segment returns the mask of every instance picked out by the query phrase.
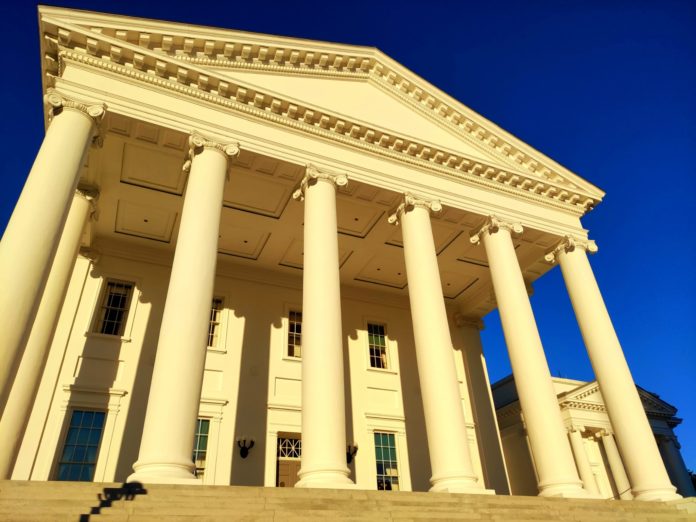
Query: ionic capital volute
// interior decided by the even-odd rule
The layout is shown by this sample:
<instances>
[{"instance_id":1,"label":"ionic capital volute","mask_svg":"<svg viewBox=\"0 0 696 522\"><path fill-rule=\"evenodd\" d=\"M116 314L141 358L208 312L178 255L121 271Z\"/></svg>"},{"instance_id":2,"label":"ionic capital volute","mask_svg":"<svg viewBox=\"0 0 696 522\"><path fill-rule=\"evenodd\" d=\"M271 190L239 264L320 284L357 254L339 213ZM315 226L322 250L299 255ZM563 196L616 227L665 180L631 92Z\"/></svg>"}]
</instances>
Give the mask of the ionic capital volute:
<instances>
[{"instance_id":1,"label":"ionic capital volute","mask_svg":"<svg viewBox=\"0 0 696 522\"><path fill-rule=\"evenodd\" d=\"M306 193L307 187L321 181L331 183L337 187L342 187L348 185L348 176L344 173L339 173L331 172L325 169L321 169L312 164L307 164L305 175L302 179L299 186L293 193L293 199L303 201Z\"/></svg>"},{"instance_id":2,"label":"ionic capital volute","mask_svg":"<svg viewBox=\"0 0 696 522\"><path fill-rule=\"evenodd\" d=\"M442 203L438 200L432 200L418 197L410 193L405 193L403 200L395 210L391 212L388 218L388 222L391 224L398 225L400 220L405 213L417 208L422 208L427 210L431 213L439 213L442 209Z\"/></svg>"},{"instance_id":3,"label":"ionic capital volute","mask_svg":"<svg viewBox=\"0 0 696 522\"><path fill-rule=\"evenodd\" d=\"M98 189L94 186L80 183L75 192L75 196L80 197L87 201L90 206L89 218L96 221L97 215L97 202L100 194Z\"/></svg>"},{"instance_id":4,"label":"ionic capital volute","mask_svg":"<svg viewBox=\"0 0 696 522\"><path fill-rule=\"evenodd\" d=\"M470 236L470 242L477 245L480 244L481 238L486 234L493 234L502 229L507 230L512 234L518 235L522 233L524 229L520 223L516 223L505 221L494 215L489 215L479 229Z\"/></svg>"},{"instance_id":5,"label":"ionic capital volute","mask_svg":"<svg viewBox=\"0 0 696 522\"><path fill-rule=\"evenodd\" d=\"M189 149L186 161L183 166L184 172L189 172L193 160L196 155L207 149L212 150L216 150L224 155L227 159L237 157L240 153L239 143L235 142L230 142L226 143L207 137L196 131L192 131L189 137Z\"/></svg>"},{"instance_id":6,"label":"ionic capital volute","mask_svg":"<svg viewBox=\"0 0 696 522\"><path fill-rule=\"evenodd\" d=\"M580 433L581 435L586 431L586 427L581 425L580 425L573 424L569 426L568 425L567 430L569 433L576 432Z\"/></svg>"},{"instance_id":7,"label":"ionic capital volute","mask_svg":"<svg viewBox=\"0 0 696 522\"><path fill-rule=\"evenodd\" d=\"M105 115L107 107L106 103L96 103L77 100L67 96L52 88L48 88L44 98L44 102L49 108L48 119L50 124L54 117L61 113L65 109L78 111L89 117L93 122L95 126L95 130L93 138L93 145L101 146L103 142L101 131L101 124Z\"/></svg>"},{"instance_id":8,"label":"ionic capital volute","mask_svg":"<svg viewBox=\"0 0 696 522\"><path fill-rule=\"evenodd\" d=\"M574 236L566 235L553 249L545 255L545 260L550 263L556 263L559 253L563 252L568 253L573 251L577 248L583 249L588 253L593 254L597 252L598 248L595 241L583 238L579 238Z\"/></svg>"},{"instance_id":9,"label":"ionic capital volute","mask_svg":"<svg viewBox=\"0 0 696 522\"><path fill-rule=\"evenodd\" d=\"M79 255L87 259L94 265L98 263L101 257L101 251L90 247L81 246L79 250Z\"/></svg>"}]
</instances>

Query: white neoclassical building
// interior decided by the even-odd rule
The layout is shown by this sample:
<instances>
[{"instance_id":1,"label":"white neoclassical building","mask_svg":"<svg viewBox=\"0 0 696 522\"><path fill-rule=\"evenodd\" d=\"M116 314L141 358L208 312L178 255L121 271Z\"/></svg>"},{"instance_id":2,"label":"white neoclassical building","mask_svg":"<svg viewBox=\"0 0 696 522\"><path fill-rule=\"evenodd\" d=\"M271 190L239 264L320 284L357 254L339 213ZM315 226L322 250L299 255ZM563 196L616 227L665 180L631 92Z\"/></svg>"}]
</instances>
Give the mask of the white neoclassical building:
<instances>
[{"instance_id":1,"label":"white neoclassical building","mask_svg":"<svg viewBox=\"0 0 696 522\"><path fill-rule=\"evenodd\" d=\"M479 338L480 318L496 307L501 316L538 495L575 497L598 496L583 481L583 466L577 464L528 298L529 284L559 263L606 409L607 420L634 498L647 501L677 498L587 258L596 249L580 219L602 199L604 192L493 124L375 49L209 28L40 6L41 55L47 132L0 245L0 470L5 479L78 480L447 491L509 494L510 481Z\"/></svg>"}]
</instances>

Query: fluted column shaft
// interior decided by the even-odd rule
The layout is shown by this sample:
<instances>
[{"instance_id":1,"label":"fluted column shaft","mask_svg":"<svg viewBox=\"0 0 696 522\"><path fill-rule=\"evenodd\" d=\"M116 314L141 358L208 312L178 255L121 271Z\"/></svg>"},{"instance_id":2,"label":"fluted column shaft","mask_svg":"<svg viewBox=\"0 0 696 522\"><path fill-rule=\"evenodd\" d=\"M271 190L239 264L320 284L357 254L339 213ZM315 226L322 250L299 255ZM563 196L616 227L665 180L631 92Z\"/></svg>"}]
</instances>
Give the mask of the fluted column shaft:
<instances>
[{"instance_id":1,"label":"fluted column shaft","mask_svg":"<svg viewBox=\"0 0 696 522\"><path fill-rule=\"evenodd\" d=\"M301 468L296 487L342 488L352 486L346 461L346 442L343 351L336 203L336 185L345 185L348 179L343 175L328 174L309 165L301 187L294 195L296 199L304 199L303 309L302 314L302 445Z\"/></svg>"},{"instance_id":2,"label":"fluted column shaft","mask_svg":"<svg viewBox=\"0 0 696 522\"><path fill-rule=\"evenodd\" d=\"M582 488L560 412L556 395L522 274L511 237L511 231L522 232L521 225L502 222L491 216L486 223L471 239L475 243L483 239L511 365L538 476L540 496L551 496L584 497L588 494Z\"/></svg>"},{"instance_id":3,"label":"fluted column shaft","mask_svg":"<svg viewBox=\"0 0 696 522\"><path fill-rule=\"evenodd\" d=\"M631 491L631 484L629 480L624 467L624 463L622 459L612 434L602 430L599 434L603 444L609 465L620 499L625 500L629 500L633 499L633 495Z\"/></svg>"},{"instance_id":4,"label":"fluted column shaft","mask_svg":"<svg viewBox=\"0 0 696 522\"><path fill-rule=\"evenodd\" d=\"M0 373L0 413L3 409L11 386L12 376L19 362L48 274L78 180L85 156L106 107L102 105L88 105L66 98L51 90L45 100L51 107L52 119L19 199L0 243Z\"/></svg>"},{"instance_id":5,"label":"fluted column shaft","mask_svg":"<svg viewBox=\"0 0 696 522\"><path fill-rule=\"evenodd\" d=\"M29 417L47 355L78 251L83 230L93 207L93 200L96 193L85 190L78 190L73 197L72 202L34 322L3 413L0 419L0 438L3 442L0 446L0 477L9 479Z\"/></svg>"},{"instance_id":6,"label":"fluted column shaft","mask_svg":"<svg viewBox=\"0 0 696 522\"><path fill-rule=\"evenodd\" d=\"M195 480L192 458L194 430L198 415L205 360L210 311L214 290L221 211L229 156L236 156L240 149L235 145L223 145L195 134L190 138L191 150L190 169L175 253L160 331L138 461L133 466L135 472L128 480L146 483L181 483Z\"/></svg>"},{"instance_id":7,"label":"fluted column shaft","mask_svg":"<svg viewBox=\"0 0 696 522\"><path fill-rule=\"evenodd\" d=\"M573 426L569 431L569 436L573 453L579 473L585 489L594 495L598 495L599 493L593 472L586 452L581 430Z\"/></svg>"},{"instance_id":8,"label":"fluted column shaft","mask_svg":"<svg viewBox=\"0 0 696 522\"><path fill-rule=\"evenodd\" d=\"M587 247L596 251L594 244L568 238L555 251L572 304L607 411L630 478L635 498L641 500L667 500L679 497L670 481L620 344L591 268L586 252Z\"/></svg>"},{"instance_id":9,"label":"fluted column shaft","mask_svg":"<svg viewBox=\"0 0 696 522\"><path fill-rule=\"evenodd\" d=\"M429 202L407 195L404 202L390 221L401 220L404 252L419 377L432 473L430 491L486 493L483 484L478 481L470 456L467 431L456 372L452 345L430 220L430 210L438 211L441 207L439 202Z\"/></svg>"}]
</instances>

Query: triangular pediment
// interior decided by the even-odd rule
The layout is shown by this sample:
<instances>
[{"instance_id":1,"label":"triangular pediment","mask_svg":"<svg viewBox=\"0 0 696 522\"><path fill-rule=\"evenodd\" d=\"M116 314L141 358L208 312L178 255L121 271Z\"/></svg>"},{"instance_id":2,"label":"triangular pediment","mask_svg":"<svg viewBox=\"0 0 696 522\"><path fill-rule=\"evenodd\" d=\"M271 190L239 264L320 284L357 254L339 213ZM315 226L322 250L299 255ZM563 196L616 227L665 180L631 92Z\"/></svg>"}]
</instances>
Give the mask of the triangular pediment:
<instances>
[{"instance_id":1,"label":"triangular pediment","mask_svg":"<svg viewBox=\"0 0 696 522\"><path fill-rule=\"evenodd\" d=\"M570 391L564 393L559 396L559 401L561 404L593 406L604 408L604 401L597 381L593 381L584 384ZM648 416L673 418L676 413L677 409L661 399L656 395L649 392L637 386L638 393L644 408Z\"/></svg>"},{"instance_id":2,"label":"triangular pediment","mask_svg":"<svg viewBox=\"0 0 696 522\"><path fill-rule=\"evenodd\" d=\"M470 157L504 166L504 162L492 154L475 147L459 136L419 113L388 92L371 83L367 78L359 80L338 78L316 77L294 74L270 74L263 72L240 69L236 70L223 70L219 72L241 82L285 95L327 112L342 116L347 120L364 122L370 126L382 129L392 134L410 138L419 142L443 147Z\"/></svg>"},{"instance_id":3,"label":"triangular pediment","mask_svg":"<svg viewBox=\"0 0 696 522\"><path fill-rule=\"evenodd\" d=\"M244 107L244 114L268 119L277 124L291 125L294 129L322 135L367 150L462 178L479 184L581 214L595 206L605 194L601 190L464 106L376 49L217 29L43 6L39 8L41 26L44 78L61 74L60 62L72 60L152 84L153 76L166 80L156 82L156 86L230 108Z\"/></svg>"}]
</instances>

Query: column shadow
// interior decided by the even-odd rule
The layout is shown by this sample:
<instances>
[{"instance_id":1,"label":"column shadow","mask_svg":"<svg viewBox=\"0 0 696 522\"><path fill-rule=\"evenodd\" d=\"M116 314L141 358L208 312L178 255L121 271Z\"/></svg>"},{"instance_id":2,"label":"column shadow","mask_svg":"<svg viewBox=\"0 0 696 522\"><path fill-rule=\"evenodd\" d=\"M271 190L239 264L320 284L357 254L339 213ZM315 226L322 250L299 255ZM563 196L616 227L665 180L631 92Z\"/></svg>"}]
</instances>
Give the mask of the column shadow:
<instances>
[{"instance_id":1,"label":"column shadow","mask_svg":"<svg viewBox=\"0 0 696 522\"><path fill-rule=\"evenodd\" d=\"M225 442L234 445L232 456L230 485L263 486L265 469L268 396L269 362L273 328L282 328L282 320L279 315L271 320L259 309L252 304L238 300L234 311L235 317L244 318L244 329L240 361L235 423L234 440ZM255 440L254 447L250 449L246 457L242 457L242 450L237 445L237 439Z\"/></svg>"}]
</instances>

